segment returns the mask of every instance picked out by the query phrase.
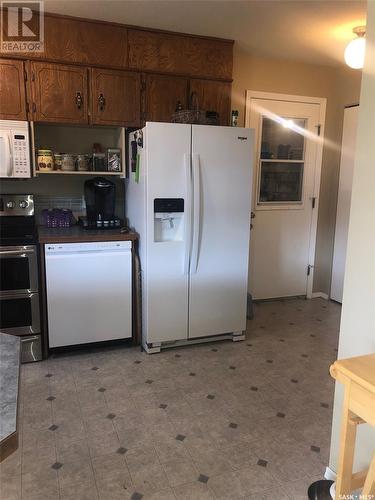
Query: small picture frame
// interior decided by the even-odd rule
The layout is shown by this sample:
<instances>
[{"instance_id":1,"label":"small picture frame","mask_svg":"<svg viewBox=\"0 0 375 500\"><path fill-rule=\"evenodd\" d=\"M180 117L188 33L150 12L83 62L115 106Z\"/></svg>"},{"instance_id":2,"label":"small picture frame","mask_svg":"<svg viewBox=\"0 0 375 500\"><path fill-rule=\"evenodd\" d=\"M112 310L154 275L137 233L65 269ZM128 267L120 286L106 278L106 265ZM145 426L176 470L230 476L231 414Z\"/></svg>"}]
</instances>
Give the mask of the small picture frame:
<instances>
[{"instance_id":1,"label":"small picture frame","mask_svg":"<svg viewBox=\"0 0 375 500\"><path fill-rule=\"evenodd\" d=\"M119 148L108 148L107 151L107 170L110 172L121 172L121 149Z\"/></svg>"}]
</instances>

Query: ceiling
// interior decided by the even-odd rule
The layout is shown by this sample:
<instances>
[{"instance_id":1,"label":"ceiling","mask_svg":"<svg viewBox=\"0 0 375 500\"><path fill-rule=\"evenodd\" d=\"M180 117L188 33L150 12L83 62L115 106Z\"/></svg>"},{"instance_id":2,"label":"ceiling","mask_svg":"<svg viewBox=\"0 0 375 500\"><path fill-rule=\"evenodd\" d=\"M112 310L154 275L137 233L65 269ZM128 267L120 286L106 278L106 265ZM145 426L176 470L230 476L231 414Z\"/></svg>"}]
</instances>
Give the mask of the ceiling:
<instances>
[{"instance_id":1,"label":"ceiling","mask_svg":"<svg viewBox=\"0 0 375 500\"><path fill-rule=\"evenodd\" d=\"M365 24L366 10L366 2L362 0L277 0L188 0L139 0L133 1L117 0L45 0L45 11L50 12L168 30L234 39L241 48L255 55L266 57L289 59L310 63L335 66L343 64L343 53L346 43L353 38L352 27Z\"/></svg>"}]
</instances>

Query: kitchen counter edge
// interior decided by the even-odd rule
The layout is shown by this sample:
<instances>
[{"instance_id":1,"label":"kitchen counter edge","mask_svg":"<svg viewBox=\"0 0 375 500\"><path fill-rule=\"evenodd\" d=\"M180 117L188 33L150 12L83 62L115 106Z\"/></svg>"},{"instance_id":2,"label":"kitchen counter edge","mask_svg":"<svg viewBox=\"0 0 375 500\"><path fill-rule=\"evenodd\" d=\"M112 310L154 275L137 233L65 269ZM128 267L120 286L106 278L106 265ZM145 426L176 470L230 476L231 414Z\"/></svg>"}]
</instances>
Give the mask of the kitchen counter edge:
<instances>
[{"instance_id":1,"label":"kitchen counter edge","mask_svg":"<svg viewBox=\"0 0 375 500\"><path fill-rule=\"evenodd\" d=\"M139 236L136 232L121 233L118 229L110 230L112 229L104 230L86 230L80 227L74 226L70 228L48 228L40 226L42 227L38 227L38 240L40 244L57 243L72 243L89 242L112 241L132 241L134 242L138 240Z\"/></svg>"}]
</instances>

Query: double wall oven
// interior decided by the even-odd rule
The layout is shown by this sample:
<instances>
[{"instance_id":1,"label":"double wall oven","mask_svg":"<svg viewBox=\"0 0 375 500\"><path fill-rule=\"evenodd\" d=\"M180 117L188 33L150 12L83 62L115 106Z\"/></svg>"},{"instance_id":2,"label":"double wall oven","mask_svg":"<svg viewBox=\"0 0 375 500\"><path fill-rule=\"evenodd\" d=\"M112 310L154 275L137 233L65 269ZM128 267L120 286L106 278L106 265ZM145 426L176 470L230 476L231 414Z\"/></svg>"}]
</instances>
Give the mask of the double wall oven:
<instances>
[{"instance_id":1,"label":"double wall oven","mask_svg":"<svg viewBox=\"0 0 375 500\"><path fill-rule=\"evenodd\" d=\"M35 361L41 359L41 335L37 245L36 229L34 211L34 201L32 195L1 195L0 200L0 332L21 336L22 362Z\"/></svg>"}]
</instances>

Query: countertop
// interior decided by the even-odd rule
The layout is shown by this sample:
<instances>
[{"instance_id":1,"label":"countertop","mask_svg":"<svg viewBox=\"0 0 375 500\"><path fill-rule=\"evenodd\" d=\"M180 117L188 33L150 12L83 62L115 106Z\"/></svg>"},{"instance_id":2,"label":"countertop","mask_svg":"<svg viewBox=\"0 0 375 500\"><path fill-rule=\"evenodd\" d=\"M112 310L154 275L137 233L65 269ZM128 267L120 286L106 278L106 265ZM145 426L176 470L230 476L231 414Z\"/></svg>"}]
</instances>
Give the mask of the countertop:
<instances>
[{"instance_id":1,"label":"countertop","mask_svg":"<svg viewBox=\"0 0 375 500\"><path fill-rule=\"evenodd\" d=\"M84 229L78 225L76 225L69 228L49 228L41 226L38 227L38 235L39 243L43 244L48 243L67 243L86 242L109 241L136 241L138 238L138 234L134 232L125 233L121 233L119 229L96 230Z\"/></svg>"},{"instance_id":2,"label":"countertop","mask_svg":"<svg viewBox=\"0 0 375 500\"><path fill-rule=\"evenodd\" d=\"M20 338L16 336L0 333L0 419L1 423L0 428L0 444L7 438L16 432L17 428L17 415L18 393L20 358Z\"/></svg>"}]
</instances>

